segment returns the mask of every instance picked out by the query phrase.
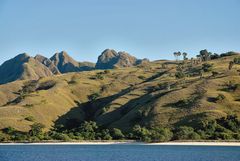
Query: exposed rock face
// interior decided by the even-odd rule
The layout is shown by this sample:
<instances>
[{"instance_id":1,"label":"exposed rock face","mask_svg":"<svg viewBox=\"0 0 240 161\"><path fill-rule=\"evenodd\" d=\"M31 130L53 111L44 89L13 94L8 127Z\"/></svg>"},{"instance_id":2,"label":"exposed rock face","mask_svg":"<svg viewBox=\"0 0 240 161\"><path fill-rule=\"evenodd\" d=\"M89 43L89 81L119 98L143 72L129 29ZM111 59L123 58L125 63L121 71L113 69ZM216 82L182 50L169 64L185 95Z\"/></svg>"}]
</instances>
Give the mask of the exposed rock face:
<instances>
[{"instance_id":1,"label":"exposed rock face","mask_svg":"<svg viewBox=\"0 0 240 161\"><path fill-rule=\"evenodd\" d=\"M58 69L61 73L76 72L87 70L92 70L94 67L94 65L86 62L80 63L76 61L71 57L64 51L57 53L52 57L50 59Z\"/></svg>"},{"instance_id":2,"label":"exposed rock face","mask_svg":"<svg viewBox=\"0 0 240 161\"><path fill-rule=\"evenodd\" d=\"M41 55L37 55L33 58L26 54L27 53L20 54L13 58L3 63L0 67L0 84L2 84L22 79L30 79L34 80L38 79L42 77L50 76L63 73L74 72L87 71L97 69L112 69L116 67L129 67L141 64L147 63L150 61L146 59L138 59L131 55L126 52L116 52L115 50L105 49L102 53L98 58L97 64L89 62L77 62L64 51L57 53L49 59Z\"/></svg>"},{"instance_id":3,"label":"exposed rock face","mask_svg":"<svg viewBox=\"0 0 240 161\"><path fill-rule=\"evenodd\" d=\"M102 52L102 53L98 58L98 60L96 66L97 69L113 69L115 67L129 67L134 66L140 64L144 61L145 62L149 61L146 59L140 60L142 59L137 59L137 58L131 55L126 52L118 52L118 54L115 50L109 49L107 49Z\"/></svg>"},{"instance_id":4,"label":"exposed rock face","mask_svg":"<svg viewBox=\"0 0 240 161\"><path fill-rule=\"evenodd\" d=\"M51 60L41 55L36 55L34 58L50 69L53 74L58 75L56 74L61 74L59 70L58 69Z\"/></svg>"},{"instance_id":5,"label":"exposed rock face","mask_svg":"<svg viewBox=\"0 0 240 161\"><path fill-rule=\"evenodd\" d=\"M10 82L17 80L30 79L34 80L39 79L39 78L53 75L51 71L45 66L38 61L33 58L29 56L25 53L21 54L20 54L13 58L3 63L0 67L0 84L2 84Z\"/></svg>"}]
</instances>

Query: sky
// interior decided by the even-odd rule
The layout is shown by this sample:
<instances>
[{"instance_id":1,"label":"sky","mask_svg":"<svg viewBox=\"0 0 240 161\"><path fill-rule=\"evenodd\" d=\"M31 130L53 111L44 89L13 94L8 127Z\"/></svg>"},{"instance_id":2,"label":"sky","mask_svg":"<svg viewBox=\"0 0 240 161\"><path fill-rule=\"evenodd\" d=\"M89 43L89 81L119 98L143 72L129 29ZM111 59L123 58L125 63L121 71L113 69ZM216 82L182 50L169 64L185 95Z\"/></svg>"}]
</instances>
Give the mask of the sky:
<instances>
[{"instance_id":1,"label":"sky","mask_svg":"<svg viewBox=\"0 0 240 161\"><path fill-rule=\"evenodd\" d=\"M167 59L174 59L172 52L176 51L187 52L190 57L198 54L200 50L207 49L212 52L221 53L229 51L240 51L240 0L0 0L0 64L18 54L25 52L32 56L39 54L50 57L55 53L64 50L75 59L79 61L89 61L96 62L97 58L103 50L109 48L118 51L125 51L139 58L149 58L150 60Z\"/></svg>"}]
</instances>

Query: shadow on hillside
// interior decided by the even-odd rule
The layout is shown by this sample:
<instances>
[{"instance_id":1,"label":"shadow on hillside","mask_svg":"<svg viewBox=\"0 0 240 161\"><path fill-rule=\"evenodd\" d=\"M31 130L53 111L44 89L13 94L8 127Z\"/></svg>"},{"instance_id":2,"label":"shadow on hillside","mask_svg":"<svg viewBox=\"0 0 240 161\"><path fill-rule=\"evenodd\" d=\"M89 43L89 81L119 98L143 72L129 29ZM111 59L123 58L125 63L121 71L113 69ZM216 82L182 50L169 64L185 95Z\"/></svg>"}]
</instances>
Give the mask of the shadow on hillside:
<instances>
[{"instance_id":1,"label":"shadow on hillside","mask_svg":"<svg viewBox=\"0 0 240 161\"><path fill-rule=\"evenodd\" d=\"M136 124L140 124L140 126L143 122L142 121L147 118L154 108L154 106L145 106L150 103L153 104L157 101L157 99L173 91L166 91L154 95L147 93L149 94L146 94L134 99L132 99L125 104L115 110L104 114L100 116L97 120L97 121L106 126L109 126L125 117L124 119L129 119L128 115L129 117L130 115L130 124L134 125ZM126 125L122 125L125 126L122 128L127 128Z\"/></svg>"},{"instance_id":2,"label":"shadow on hillside","mask_svg":"<svg viewBox=\"0 0 240 161\"><path fill-rule=\"evenodd\" d=\"M202 113L194 114L188 113L188 116L186 116L182 117L182 119L175 123L174 126L175 127L185 126L198 127L200 126L202 121L205 120L206 116L206 113Z\"/></svg>"},{"instance_id":3,"label":"shadow on hillside","mask_svg":"<svg viewBox=\"0 0 240 161\"><path fill-rule=\"evenodd\" d=\"M150 82L158 78L167 73L168 73L169 70L161 72L159 72L151 77L146 79L146 80L141 83L143 83Z\"/></svg>"},{"instance_id":4,"label":"shadow on hillside","mask_svg":"<svg viewBox=\"0 0 240 161\"><path fill-rule=\"evenodd\" d=\"M70 129L79 126L81 122L86 121L94 120L94 116L97 111L102 109L111 102L116 99L128 93L132 90L132 87L129 87L116 94L106 97L98 99L94 101L84 102L86 103L74 102L78 105L76 107L70 108L72 109L65 114L59 117L54 123L54 127L56 127L60 125L64 125L67 129Z\"/></svg>"}]
</instances>

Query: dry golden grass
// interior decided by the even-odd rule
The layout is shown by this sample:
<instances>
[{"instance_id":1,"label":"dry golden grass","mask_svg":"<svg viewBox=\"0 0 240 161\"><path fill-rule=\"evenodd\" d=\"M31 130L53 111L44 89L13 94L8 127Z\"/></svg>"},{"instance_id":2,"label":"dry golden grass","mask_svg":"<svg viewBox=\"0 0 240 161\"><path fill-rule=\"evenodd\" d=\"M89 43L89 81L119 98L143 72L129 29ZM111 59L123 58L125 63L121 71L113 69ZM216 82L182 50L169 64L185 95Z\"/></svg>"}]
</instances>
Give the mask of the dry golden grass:
<instances>
[{"instance_id":1,"label":"dry golden grass","mask_svg":"<svg viewBox=\"0 0 240 161\"><path fill-rule=\"evenodd\" d=\"M40 122L46 125L46 131L53 126L55 122L66 123L66 121L73 118L81 120L92 119L103 125L111 127L116 127L127 130L135 124L139 124L149 126L178 126L184 124L196 124L198 120L218 118L230 114L234 113L240 116L240 89L236 89L234 92L224 91L224 85L230 81L236 84L240 84L240 77L238 72L240 65L235 65L231 71L228 70L228 63L236 56L230 56L207 62L213 64L213 71L220 73L217 77L213 77L211 72L204 73L204 78L200 79L200 76L190 77L181 80L177 80L174 75L176 71L176 63L173 61L154 61L147 65L135 67L114 69L107 72L100 70L76 73L72 73L43 78L38 81L38 84L45 84L50 81L54 81L55 85L49 89L43 90L36 90L27 94L20 102L14 103L10 103L20 95L18 93L21 89L26 81L18 81L0 86L0 125L0 129L10 126L22 131L27 131L32 122L24 119L28 116L33 116L36 122ZM191 98L198 90L200 86L207 91L200 100L192 106L187 108L176 107L174 104L182 100ZM166 82L172 85L171 89L160 89L159 86ZM89 96L97 92L100 96L96 100L90 101ZM214 100L219 94L223 94L226 98L221 101ZM165 70L161 67L163 63L168 64ZM196 68L201 66L201 64L195 66Z\"/></svg>"}]
</instances>

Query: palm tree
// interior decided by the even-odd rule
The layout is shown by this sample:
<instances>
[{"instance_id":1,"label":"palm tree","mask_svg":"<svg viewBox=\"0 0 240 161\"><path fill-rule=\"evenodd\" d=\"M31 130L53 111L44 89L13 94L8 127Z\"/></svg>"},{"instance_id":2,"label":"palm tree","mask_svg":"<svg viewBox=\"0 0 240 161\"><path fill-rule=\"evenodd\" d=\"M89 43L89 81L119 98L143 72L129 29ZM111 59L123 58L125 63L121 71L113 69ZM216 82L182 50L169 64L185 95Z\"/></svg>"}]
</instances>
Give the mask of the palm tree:
<instances>
[{"instance_id":1,"label":"palm tree","mask_svg":"<svg viewBox=\"0 0 240 161\"><path fill-rule=\"evenodd\" d=\"M181 56L181 52L175 52L173 53L176 59L176 61L178 61L178 57Z\"/></svg>"},{"instance_id":2,"label":"palm tree","mask_svg":"<svg viewBox=\"0 0 240 161\"><path fill-rule=\"evenodd\" d=\"M187 58L187 53L185 52L182 53L183 57L183 60L186 60Z\"/></svg>"}]
</instances>

